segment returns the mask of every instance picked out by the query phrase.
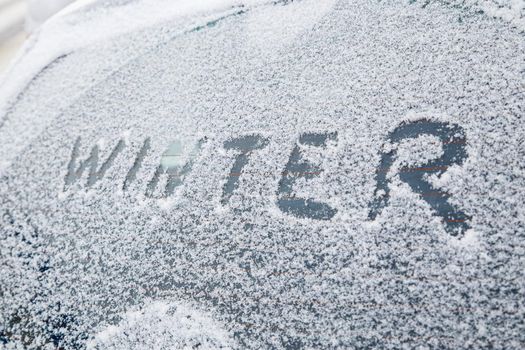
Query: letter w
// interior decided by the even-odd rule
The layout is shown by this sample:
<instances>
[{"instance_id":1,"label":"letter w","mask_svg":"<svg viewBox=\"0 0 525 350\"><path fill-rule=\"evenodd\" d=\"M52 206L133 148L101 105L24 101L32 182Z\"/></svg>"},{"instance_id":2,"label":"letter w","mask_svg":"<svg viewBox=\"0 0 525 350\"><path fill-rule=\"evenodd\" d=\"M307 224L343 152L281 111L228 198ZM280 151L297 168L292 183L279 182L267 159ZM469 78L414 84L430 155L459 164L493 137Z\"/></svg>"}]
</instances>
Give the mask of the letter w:
<instances>
[{"instance_id":1,"label":"letter w","mask_svg":"<svg viewBox=\"0 0 525 350\"><path fill-rule=\"evenodd\" d=\"M70 161L68 167L68 171L65 178L65 183L64 190L66 190L77 181L81 179L85 170L89 167L89 172L86 187L89 188L99 180L102 179L107 171L112 165L117 156L123 149L125 145L124 141L120 140L102 165L98 169L99 153L99 149L98 145L93 147L89 156L87 159L81 161L77 169L76 164L79 157L80 142L80 138L78 138L75 143Z\"/></svg>"}]
</instances>

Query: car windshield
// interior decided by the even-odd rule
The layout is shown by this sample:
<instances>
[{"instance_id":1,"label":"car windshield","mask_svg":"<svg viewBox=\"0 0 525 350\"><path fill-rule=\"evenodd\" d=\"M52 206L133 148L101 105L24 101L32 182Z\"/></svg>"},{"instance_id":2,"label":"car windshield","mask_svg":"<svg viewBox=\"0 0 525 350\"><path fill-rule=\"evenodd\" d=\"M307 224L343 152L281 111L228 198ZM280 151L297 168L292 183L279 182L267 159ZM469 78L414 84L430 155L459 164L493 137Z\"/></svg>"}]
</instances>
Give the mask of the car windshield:
<instances>
[{"instance_id":1,"label":"car windshield","mask_svg":"<svg viewBox=\"0 0 525 350\"><path fill-rule=\"evenodd\" d=\"M524 106L524 36L517 27L472 8L429 2L304 0L258 2L175 19L96 42L59 56L35 76L0 120L0 347L80 349L201 348L466 348L518 348L525 343L523 234L525 226Z\"/></svg>"}]
</instances>

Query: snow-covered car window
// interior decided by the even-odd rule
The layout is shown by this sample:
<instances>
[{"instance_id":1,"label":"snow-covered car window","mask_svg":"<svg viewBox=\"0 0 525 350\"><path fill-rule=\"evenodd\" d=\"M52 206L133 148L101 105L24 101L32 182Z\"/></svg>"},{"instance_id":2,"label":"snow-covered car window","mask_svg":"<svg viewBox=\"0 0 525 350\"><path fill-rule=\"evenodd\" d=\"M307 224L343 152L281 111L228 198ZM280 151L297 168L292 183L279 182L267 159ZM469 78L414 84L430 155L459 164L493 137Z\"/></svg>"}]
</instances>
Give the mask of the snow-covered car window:
<instances>
[{"instance_id":1,"label":"snow-covered car window","mask_svg":"<svg viewBox=\"0 0 525 350\"><path fill-rule=\"evenodd\" d=\"M300 1L231 3L213 11L177 17L65 52L36 75L0 116L0 347L81 349L206 348L431 348L442 349L477 348L516 349L525 347L524 299L525 159L524 87L525 37L516 23L494 18L472 7L434 2L304 0Z\"/></svg>"}]
</instances>

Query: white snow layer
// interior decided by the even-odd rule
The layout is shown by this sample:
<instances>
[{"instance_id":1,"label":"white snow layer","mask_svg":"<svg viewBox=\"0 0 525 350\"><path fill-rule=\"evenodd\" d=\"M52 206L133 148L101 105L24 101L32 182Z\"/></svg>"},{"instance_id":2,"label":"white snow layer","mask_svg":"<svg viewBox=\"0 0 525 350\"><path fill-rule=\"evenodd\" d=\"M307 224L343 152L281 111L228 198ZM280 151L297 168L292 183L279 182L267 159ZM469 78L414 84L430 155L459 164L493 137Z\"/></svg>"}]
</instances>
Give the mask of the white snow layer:
<instances>
[{"instance_id":1,"label":"white snow layer","mask_svg":"<svg viewBox=\"0 0 525 350\"><path fill-rule=\"evenodd\" d=\"M135 31L154 26L155 23L178 20L185 24L173 25L168 34L164 32L149 36L144 43L136 43L123 55L116 52L117 57L108 57L105 63L93 58L83 63L85 79L75 79L74 85L69 85L69 80L55 81L47 86L48 91L43 92L51 96L54 89L62 91L62 95L56 95L58 100L47 101L59 109L60 102L70 100L100 79L110 74L126 60L131 59L147 48L153 46L166 39L166 36L179 34L231 12L230 8L237 6L243 2L231 0L209 0L196 2L191 0L165 1L147 0L126 2L122 6L94 8L90 11L80 11L52 18L41 27L28 39L8 73L0 81L0 139L6 140L9 147L0 151L0 172L9 165L12 158L31 141L33 134L37 136L50 117L39 118L37 123L26 118L14 122L24 126L17 127L24 133L10 136L2 134L1 126L6 123L9 113L7 109L36 74L60 57L73 53L80 48L92 45L98 42L107 42L110 38L120 36L129 31ZM94 52L95 57L99 54ZM185 22L180 20L186 18Z\"/></svg>"},{"instance_id":2,"label":"white snow layer","mask_svg":"<svg viewBox=\"0 0 525 350\"><path fill-rule=\"evenodd\" d=\"M231 349L233 342L228 333L210 316L186 304L174 304L166 302L157 301L149 303L141 309L129 311L124 314L118 325L111 325L97 333L87 344L87 350L123 350L156 349L160 350L175 349L201 349L205 350L220 349Z\"/></svg>"},{"instance_id":3,"label":"white snow layer","mask_svg":"<svg viewBox=\"0 0 525 350\"><path fill-rule=\"evenodd\" d=\"M56 16L49 20L32 35L21 50L11 69L2 80L0 86L0 124L7 104L12 101L13 95L19 93L38 72L58 57L71 53L78 49L128 32L150 27L157 23L174 20L178 18L216 12L245 4L263 3L263 0L202 0L198 1L186 0L142 0L140 1L127 1L115 6L93 6L99 2L87 3L92 6L90 11L79 10L72 12L65 12L63 16Z\"/></svg>"},{"instance_id":4,"label":"white snow layer","mask_svg":"<svg viewBox=\"0 0 525 350\"><path fill-rule=\"evenodd\" d=\"M45 26L10 73L2 88L3 110L0 133L0 347L17 349L148 348L161 346L247 348L357 348L522 349L525 343L525 206L525 125L524 121L525 39L520 28L469 8L434 2L413 4L403 1L290 1L249 4L218 2L212 11L187 2L187 11L160 13L145 2L122 0L57 19L63 28L75 23L94 32L75 42L52 43L49 55L38 42L47 38ZM457 127L455 138L442 140L436 134L393 140L400 126L423 122ZM447 221L428 203L446 193L449 204L465 213L470 228L455 236L447 228ZM320 219L283 210L282 200L309 197L305 211L323 204L333 210ZM465 160L427 167L451 148L464 150ZM388 202L374 220L370 219L371 204L377 195L389 193ZM431 192L418 191L403 175L425 173L420 179L434 188ZM396 153L391 163L381 164L390 152ZM385 174L386 186L378 185L379 174ZM301 169L297 157L311 165ZM144 18L128 26L127 19ZM293 182L289 192L283 177ZM299 168L283 174L291 164Z\"/></svg>"}]
</instances>

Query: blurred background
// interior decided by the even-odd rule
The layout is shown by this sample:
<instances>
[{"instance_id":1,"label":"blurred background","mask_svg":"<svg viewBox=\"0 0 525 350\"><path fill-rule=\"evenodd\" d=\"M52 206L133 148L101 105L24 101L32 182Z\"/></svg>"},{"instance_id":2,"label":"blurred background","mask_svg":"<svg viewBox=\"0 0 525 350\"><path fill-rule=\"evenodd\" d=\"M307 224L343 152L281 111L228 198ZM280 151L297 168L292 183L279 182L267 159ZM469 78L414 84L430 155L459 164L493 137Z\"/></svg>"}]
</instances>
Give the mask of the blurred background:
<instances>
[{"instance_id":1,"label":"blurred background","mask_svg":"<svg viewBox=\"0 0 525 350\"><path fill-rule=\"evenodd\" d=\"M0 0L0 75L4 72L10 62L29 34L36 29L51 16L76 0Z\"/></svg>"}]
</instances>

